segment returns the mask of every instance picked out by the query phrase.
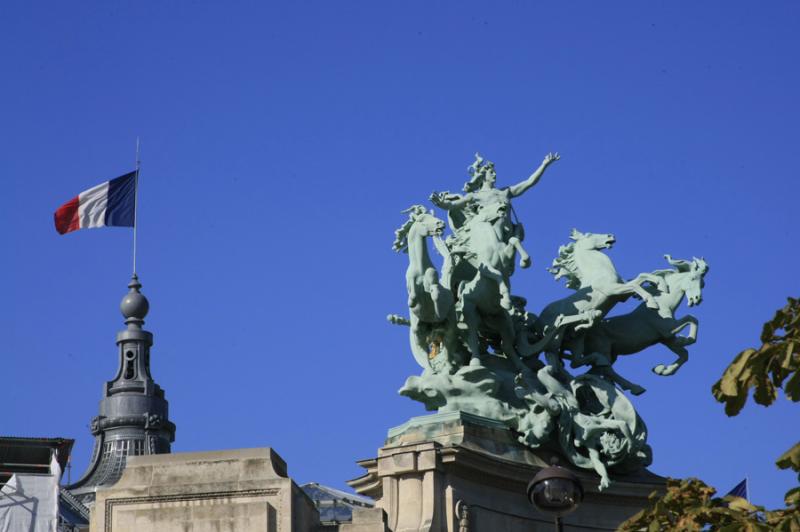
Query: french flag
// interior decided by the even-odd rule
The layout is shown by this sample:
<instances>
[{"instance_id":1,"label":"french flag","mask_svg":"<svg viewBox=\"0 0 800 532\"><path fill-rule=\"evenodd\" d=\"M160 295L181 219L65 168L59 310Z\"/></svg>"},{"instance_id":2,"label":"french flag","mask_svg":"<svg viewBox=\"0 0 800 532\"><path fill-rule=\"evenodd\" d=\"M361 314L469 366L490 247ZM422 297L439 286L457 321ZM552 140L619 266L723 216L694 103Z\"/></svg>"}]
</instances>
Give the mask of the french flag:
<instances>
[{"instance_id":1,"label":"french flag","mask_svg":"<svg viewBox=\"0 0 800 532\"><path fill-rule=\"evenodd\" d=\"M58 208L54 215L55 226L57 231L62 234L82 229L115 226L133 227L135 222L136 182L137 171L134 171L91 188L81 193Z\"/></svg>"}]
</instances>

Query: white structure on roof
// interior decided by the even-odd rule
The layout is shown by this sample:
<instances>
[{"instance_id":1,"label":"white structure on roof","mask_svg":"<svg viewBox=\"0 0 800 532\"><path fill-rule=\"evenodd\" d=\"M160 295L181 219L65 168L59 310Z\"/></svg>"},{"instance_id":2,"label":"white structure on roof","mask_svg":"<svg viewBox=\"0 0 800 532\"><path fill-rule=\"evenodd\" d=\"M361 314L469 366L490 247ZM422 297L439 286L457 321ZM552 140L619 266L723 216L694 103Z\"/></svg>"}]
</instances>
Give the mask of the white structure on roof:
<instances>
[{"instance_id":1,"label":"white structure on roof","mask_svg":"<svg viewBox=\"0 0 800 532\"><path fill-rule=\"evenodd\" d=\"M54 451L48 472L13 473L7 482L0 489L0 532L56 532L58 526L61 467Z\"/></svg>"}]
</instances>

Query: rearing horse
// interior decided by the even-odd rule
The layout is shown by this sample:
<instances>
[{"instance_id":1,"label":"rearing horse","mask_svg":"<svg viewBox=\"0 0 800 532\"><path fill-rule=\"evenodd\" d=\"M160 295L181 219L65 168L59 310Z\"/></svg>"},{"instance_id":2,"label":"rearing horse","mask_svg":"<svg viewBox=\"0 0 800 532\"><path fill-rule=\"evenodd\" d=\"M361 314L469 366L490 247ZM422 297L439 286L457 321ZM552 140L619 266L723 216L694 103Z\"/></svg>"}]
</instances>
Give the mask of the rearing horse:
<instances>
[{"instance_id":1,"label":"rearing horse","mask_svg":"<svg viewBox=\"0 0 800 532\"><path fill-rule=\"evenodd\" d=\"M583 356L583 334L576 334L579 330L591 327L598 319L602 319L618 302L625 301L632 295L640 296L648 308L659 309L659 304L651 293L642 286L646 282L656 285L659 292L667 292L667 287L663 277L648 273L642 273L632 280L626 282L619 275L609 257L599 250L610 248L617 241L612 234L601 234L583 233L573 228L570 238L574 241L560 247L558 256L549 270L557 280L564 276L567 280L567 286L576 290L574 294L549 304L540 314L535 326L541 334L561 323L576 323L555 336L553 340L545 349L548 363L561 368L560 358L562 347L567 347L574 356Z\"/></svg>"},{"instance_id":2,"label":"rearing horse","mask_svg":"<svg viewBox=\"0 0 800 532\"><path fill-rule=\"evenodd\" d=\"M659 293L654 296L659 305L659 311L642 304L628 314L613 317L602 321L586 332L585 339L585 350L589 355L572 361L572 368L592 363L594 367L592 371L605 376L636 395L643 393L644 388L628 381L617 374L612 367L618 356L634 354L658 343L664 345L679 357L674 363L667 365L659 364L652 369L655 374L666 376L674 374L688 359L686 347L696 341L699 321L691 314L676 319L673 315L685 296L690 307L701 303L705 275L708 271L708 265L705 260L695 258L691 261L674 260L667 254L665 259L676 269L660 270L653 273L663 277L670 291ZM689 331L687 337L678 335L688 325Z\"/></svg>"},{"instance_id":3,"label":"rearing horse","mask_svg":"<svg viewBox=\"0 0 800 532\"><path fill-rule=\"evenodd\" d=\"M512 303L509 282L510 275L513 271L516 252L521 249L521 234L509 235L505 241L502 226L507 217L509 207L507 203L499 202L484 207L467 222L462 230L465 236L456 250L452 249L452 255L461 256L453 265L451 285L458 294L457 310L460 315L460 324L473 364L479 364L481 354L479 331L482 325L501 338L502 352L522 371L530 371L519 358L515 348L516 333L511 316ZM524 261L527 254L522 257Z\"/></svg>"},{"instance_id":4,"label":"rearing horse","mask_svg":"<svg viewBox=\"0 0 800 532\"><path fill-rule=\"evenodd\" d=\"M427 237L441 237L446 224L420 205L415 205L405 211L409 213L409 220L395 232L394 251L407 252L409 256L409 265L406 272L406 282L408 294L408 305L410 312L410 338L411 348L417 362L424 368L429 368L431 337L433 329L452 319L454 298L449 287L439 282L439 274L431 260L426 241ZM444 327L447 331L453 327Z\"/></svg>"}]
</instances>

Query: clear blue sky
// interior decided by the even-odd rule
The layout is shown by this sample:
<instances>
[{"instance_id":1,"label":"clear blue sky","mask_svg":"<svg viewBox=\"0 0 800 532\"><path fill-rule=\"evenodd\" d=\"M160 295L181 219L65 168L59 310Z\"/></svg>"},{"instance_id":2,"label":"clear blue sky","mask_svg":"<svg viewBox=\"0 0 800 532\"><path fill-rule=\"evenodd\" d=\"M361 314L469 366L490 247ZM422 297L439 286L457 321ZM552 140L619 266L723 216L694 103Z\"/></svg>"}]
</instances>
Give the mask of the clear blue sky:
<instances>
[{"instance_id":1,"label":"clear blue sky","mask_svg":"<svg viewBox=\"0 0 800 532\"><path fill-rule=\"evenodd\" d=\"M754 502L777 507L796 478L775 468L774 460L799 438L800 407L782 398L768 410L750 403L738 418L728 419L709 391L735 353L758 342L761 324L799 288L797 238L800 4L793 2L166 2L4 2L0 6L0 110L0 176L6 196L0 215L0 276L5 284L0 309L0 372L5 384L0 434L75 437L73 481L86 467L93 442L88 429L104 384L116 371L115 333L123 327L118 307L130 274L131 231L117 227L58 236L51 221L54 209L82 190L133 169L135 137L142 137L139 273L152 306L146 325L155 335L152 375L165 388L177 430L174 452L273 445L287 461L293 478L338 486L362 473L354 460L374 456L388 429L424 412L422 406L396 394L406 377L418 372L403 329L386 324L385 314L404 311L406 257L391 252L392 232L405 219L399 211L441 189L459 190L476 149L496 162L501 187L528 176L549 150L563 154L538 186L515 204L535 266L516 275L514 291L527 297L534 312L568 292L544 270L572 229L616 233L618 244L610 254L625 277L663 267L663 252L678 257L704 256L711 266L701 307L691 310L702 322L689 362L674 378L657 377L648 368L673 356L662 346L620 362L618 371L649 389L634 402L649 428L656 474L700 477L724 491L749 475Z\"/></svg>"}]
</instances>

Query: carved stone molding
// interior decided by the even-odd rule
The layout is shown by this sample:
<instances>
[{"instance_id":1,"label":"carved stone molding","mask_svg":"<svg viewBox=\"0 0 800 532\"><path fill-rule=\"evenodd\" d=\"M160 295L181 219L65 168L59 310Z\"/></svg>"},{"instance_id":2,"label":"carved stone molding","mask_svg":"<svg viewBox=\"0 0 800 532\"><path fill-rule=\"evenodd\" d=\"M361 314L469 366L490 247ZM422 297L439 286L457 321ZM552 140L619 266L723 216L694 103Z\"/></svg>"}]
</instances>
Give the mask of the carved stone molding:
<instances>
[{"instance_id":1,"label":"carved stone molding","mask_svg":"<svg viewBox=\"0 0 800 532\"><path fill-rule=\"evenodd\" d=\"M254 497L275 496L279 494L280 488L272 488L268 489L259 489L235 491L218 491L201 493L132 497L106 499L105 506L106 517L104 531L107 532L113 532L113 510L115 506L142 504L186 502L203 500L228 499Z\"/></svg>"}]
</instances>

